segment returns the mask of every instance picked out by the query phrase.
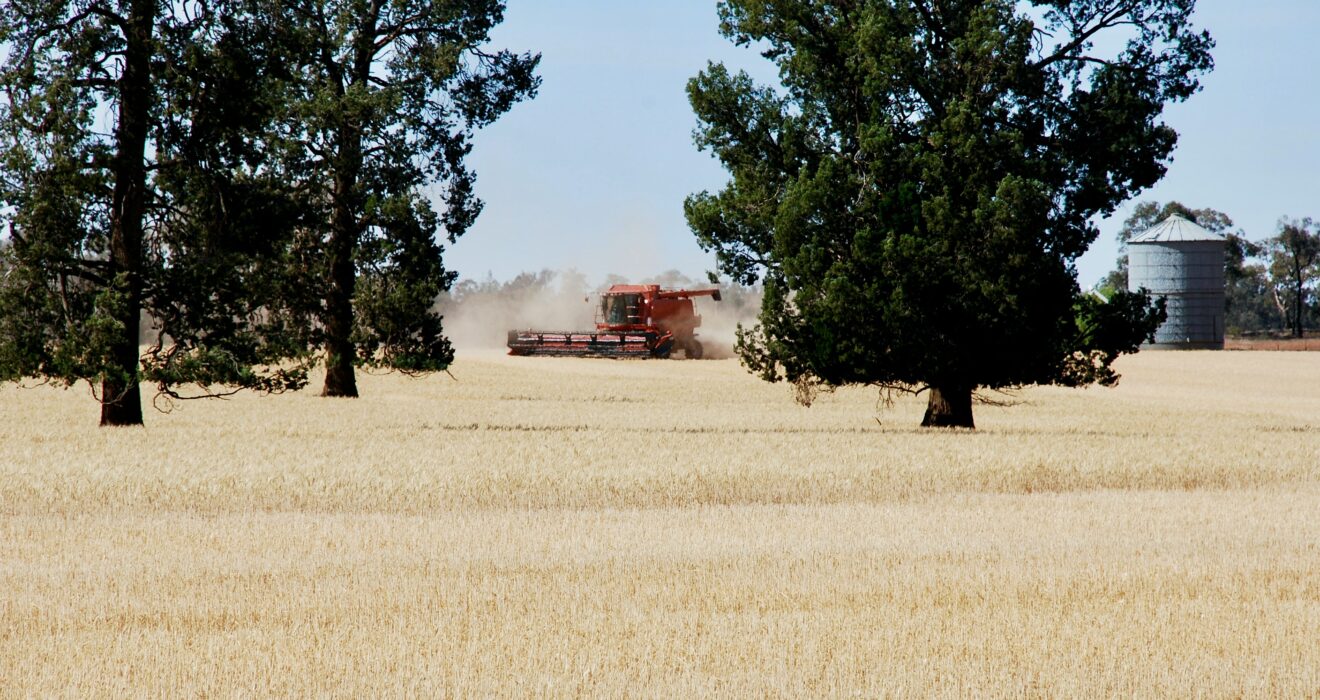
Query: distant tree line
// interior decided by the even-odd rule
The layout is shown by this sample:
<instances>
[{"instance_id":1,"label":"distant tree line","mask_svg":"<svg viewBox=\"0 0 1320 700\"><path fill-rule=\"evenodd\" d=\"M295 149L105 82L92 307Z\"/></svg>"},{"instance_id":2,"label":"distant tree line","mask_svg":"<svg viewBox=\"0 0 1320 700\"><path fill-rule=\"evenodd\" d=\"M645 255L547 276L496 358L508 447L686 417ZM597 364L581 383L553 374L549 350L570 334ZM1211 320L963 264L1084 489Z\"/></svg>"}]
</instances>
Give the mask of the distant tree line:
<instances>
[{"instance_id":1,"label":"distant tree line","mask_svg":"<svg viewBox=\"0 0 1320 700\"><path fill-rule=\"evenodd\" d=\"M455 283L451 289L440 295L439 304L443 307L455 307L480 298L497 298L515 302L540 296L561 295L580 296L603 292L617 284L656 284L668 289L703 289L718 286L722 291L722 295L737 301L758 295L758 287L743 285L717 277L701 280L687 276L675 268L653 276L634 278L614 273L607 274L600 283L593 286L584 274L574 269L564 270L543 269L535 272L523 272L506 281L499 281L489 274L483 279L464 278Z\"/></svg>"},{"instance_id":2,"label":"distant tree line","mask_svg":"<svg viewBox=\"0 0 1320 700\"><path fill-rule=\"evenodd\" d=\"M1210 208L1194 209L1175 201L1163 204L1148 201L1137 204L1117 235L1121 252L1115 268L1098 285L1098 291L1106 295L1128 287L1128 258L1126 251L1128 241L1172 215L1180 215L1211 231L1225 236L1226 330L1229 335L1286 334L1301 338L1308 328L1315 328L1320 320L1320 225L1309 218L1297 219L1281 218L1276 233L1260 242L1251 241L1225 213Z\"/></svg>"},{"instance_id":3,"label":"distant tree line","mask_svg":"<svg viewBox=\"0 0 1320 700\"><path fill-rule=\"evenodd\" d=\"M592 328L595 321L595 296L616 284L655 284L672 289L702 289L714 286L721 290L721 302L705 300L699 303L699 312L705 317L704 330L708 333L728 332L731 339L736 323L753 320L761 302L762 289L758 285L745 286L728 279L698 280L673 269L651 277L632 278L610 273L594 286L577 270L523 272L504 282L489 275L483 279L461 279L439 297L436 309L446 320L446 326L455 336L475 347L503 347L508 330L533 328L544 330L582 330Z\"/></svg>"}]
</instances>

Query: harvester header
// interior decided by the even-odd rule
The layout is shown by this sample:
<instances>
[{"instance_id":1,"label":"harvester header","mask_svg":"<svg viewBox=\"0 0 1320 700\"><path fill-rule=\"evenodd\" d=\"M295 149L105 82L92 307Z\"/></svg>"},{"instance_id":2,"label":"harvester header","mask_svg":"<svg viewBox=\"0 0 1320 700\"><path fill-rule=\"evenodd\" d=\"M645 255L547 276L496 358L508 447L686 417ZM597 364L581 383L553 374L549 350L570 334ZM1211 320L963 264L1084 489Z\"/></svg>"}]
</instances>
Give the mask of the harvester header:
<instances>
[{"instance_id":1,"label":"harvester header","mask_svg":"<svg viewBox=\"0 0 1320 700\"><path fill-rule=\"evenodd\" d=\"M693 298L707 296L718 302L721 298L719 288L697 290L663 289L658 285L614 285L603 293L596 311L595 331L508 331L509 354L517 355L600 356L669 358L675 350L682 350L686 358L697 359L703 355L703 347L696 338L695 329L701 325L701 316L694 312Z\"/></svg>"}]
</instances>

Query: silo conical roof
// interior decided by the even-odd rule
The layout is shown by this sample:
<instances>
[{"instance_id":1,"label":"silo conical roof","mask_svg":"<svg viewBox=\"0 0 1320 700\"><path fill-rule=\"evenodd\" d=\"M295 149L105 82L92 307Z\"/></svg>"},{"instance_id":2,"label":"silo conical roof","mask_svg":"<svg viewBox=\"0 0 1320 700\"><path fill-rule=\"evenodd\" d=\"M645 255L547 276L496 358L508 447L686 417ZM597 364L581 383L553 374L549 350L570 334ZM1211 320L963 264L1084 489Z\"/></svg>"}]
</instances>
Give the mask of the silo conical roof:
<instances>
[{"instance_id":1,"label":"silo conical roof","mask_svg":"<svg viewBox=\"0 0 1320 700\"><path fill-rule=\"evenodd\" d=\"M1182 242L1205 241L1212 241L1223 242L1227 238L1222 234L1212 232L1178 214L1173 214L1143 233L1130 239L1129 243Z\"/></svg>"}]
</instances>

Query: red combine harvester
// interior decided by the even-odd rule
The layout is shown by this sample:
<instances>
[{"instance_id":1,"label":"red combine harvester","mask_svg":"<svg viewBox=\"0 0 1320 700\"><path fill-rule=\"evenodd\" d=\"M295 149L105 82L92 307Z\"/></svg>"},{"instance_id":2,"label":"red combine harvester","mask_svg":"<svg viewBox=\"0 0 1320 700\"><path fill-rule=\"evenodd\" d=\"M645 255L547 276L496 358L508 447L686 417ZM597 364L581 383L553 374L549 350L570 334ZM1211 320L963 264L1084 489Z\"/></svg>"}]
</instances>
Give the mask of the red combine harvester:
<instances>
[{"instance_id":1,"label":"red combine harvester","mask_svg":"<svg viewBox=\"0 0 1320 700\"><path fill-rule=\"evenodd\" d=\"M596 329L592 331L508 331L509 355L599 356L668 358L673 351L682 349L686 358L695 359L702 357L703 349L694 332L701 323L701 317L694 312L693 297L708 296L718 302L721 298L719 289L691 290L664 290L658 285L614 285L601 295L601 302L596 314Z\"/></svg>"}]
</instances>

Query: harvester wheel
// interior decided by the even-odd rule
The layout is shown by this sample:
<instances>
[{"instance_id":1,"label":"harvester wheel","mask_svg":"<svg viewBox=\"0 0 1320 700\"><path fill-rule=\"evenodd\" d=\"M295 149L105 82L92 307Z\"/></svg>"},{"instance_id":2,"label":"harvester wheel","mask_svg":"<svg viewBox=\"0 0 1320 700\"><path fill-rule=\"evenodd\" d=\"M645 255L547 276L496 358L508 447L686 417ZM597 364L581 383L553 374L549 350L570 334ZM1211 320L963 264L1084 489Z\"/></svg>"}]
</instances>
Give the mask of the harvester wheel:
<instances>
[{"instance_id":1,"label":"harvester wheel","mask_svg":"<svg viewBox=\"0 0 1320 700\"><path fill-rule=\"evenodd\" d=\"M688 341L685 347L685 355L687 359L701 359L703 355L704 351L703 347L699 341L694 339Z\"/></svg>"},{"instance_id":2,"label":"harvester wheel","mask_svg":"<svg viewBox=\"0 0 1320 700\"><path fill-rule=\"evenodd\" d=\"M659 359L665 359L669 358L673 349L674 343L672 338L667 338L659 343L652 351L652 356Z\"/></svg>"}]
</instances>

